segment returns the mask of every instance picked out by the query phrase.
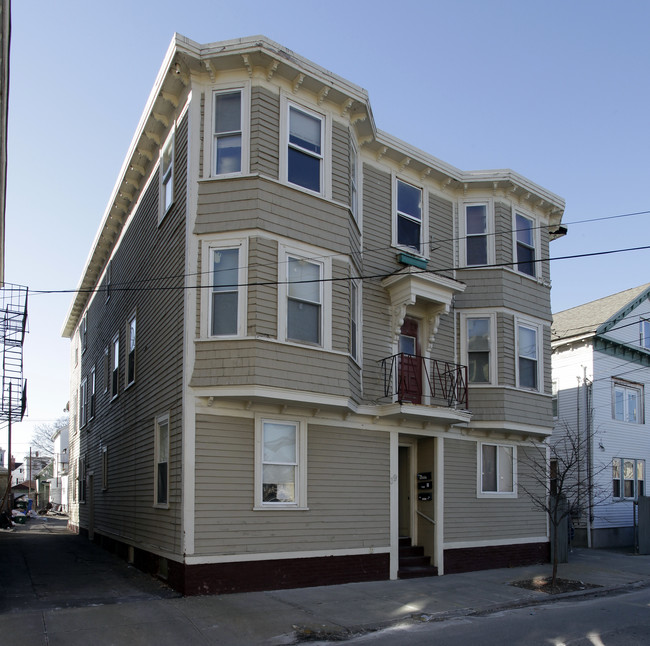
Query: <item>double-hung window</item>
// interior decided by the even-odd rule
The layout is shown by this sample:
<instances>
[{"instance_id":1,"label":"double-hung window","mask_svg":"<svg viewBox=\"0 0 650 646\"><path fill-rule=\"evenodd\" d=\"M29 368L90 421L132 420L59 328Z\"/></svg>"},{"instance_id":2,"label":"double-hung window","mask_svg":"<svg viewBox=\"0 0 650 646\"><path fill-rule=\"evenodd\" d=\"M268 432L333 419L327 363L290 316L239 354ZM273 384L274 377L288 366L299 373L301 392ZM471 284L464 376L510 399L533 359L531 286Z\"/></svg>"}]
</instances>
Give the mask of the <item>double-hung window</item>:
<instances>
[{"instance_id":1,"label":"double-hung window","mask_svg":"<svg viewBox=\"0 0 650 646\"><path fill-rule=\"evenodd\" d=\"M359 155L357 147L353 137L351 135L349 146L349 172L350 208L353 216L358 223L360 218L359 209L359 177L360 173L359 166Z\"/></svg>"},{"instance_id":2,"label":"double-hung window","mask_svg":"<svg viewBox=\"0 0 650 646\"><path fill-rule=\"evenodd\" d=\"M508 494L512 495L516 493L516 447L508 445L480 443L480 494Z\"/></svg>"},{"instance_id":3,"label":"double-hung window","mask_svg":"<svg viewBox=\"0 0 650 646\"><path fill-rule=\"evenodd\" d=\"M539 390L540 386L540 376L539 347L538 341L539 335L538 327L519 323L517 326L517 383L518 387L532 390Z\"/></svg>"},{"instance_id":4,"label":"double-hung window","mask_svg":"<svg viewBox=\"0 0 650 646\"><path fill-rule=\"evenodd\" d=\"M350 280L350 355L355 361L360 362L361 350L361 281L354 279Z\"/></svg>"},{"instance_id":5,"label":"double-hung window","mask_svg":"<svg viewBox=\"0 0 650 646\"><path fill-rule=\"evenodd\" d=\"M87 481L86 461L86 457L85 456L78 458L78 471L77 475L78 479L78 498L80 503L86 503Z\"/></svg>"},{"instance_id":6,"label":"double-hung window","mask_svg":"<svg viewBox=\"0 0 650 646\"><path fill-rule=\"evenodd\" d=\"M135 382L136 363L136 315L134 314L129 320L127 326L127 387Z\"/></svg>"},{"instance_id":7,"label":"double-hung window","mask_svg":"<svg viewBox=\"0 0 650 646\"><path fill-rule=\"evenodd\" d=\"M247 294L246 288L247 276L247 245L244 239L205 240L202 247L203 264L208 282L202 304L202 328L207 337L218 338L243 336L246 331L247 306L246 302Z\"/></svg>"},{"instance_id":8,"label":"double-hung window","mask_svg":"<svg viewBox=\"0 0 650 646\"><path fill-rule=\"evenodd\" d=\"M256 423L256 475L255 508L306 508L306 427L305 422L293 420L258 419Z\"/></svg>"},{"instance_id":9,"label":"double-hung window","mask_svg":"<svg viewBox=\"0 0 650 646\"><path fill-rule=\"evenodd\" d=\"M243 102L241 89L217 91L213 96L214 113L213 172L216 176L237 173L242 172L243 126Z\"/></svg>"},{"instance_id":10,"label":"double-hung window","mask_svg":"<svg viewBox=\"0 0 650 646\"><path fill-rule=\"evenodd\" d=\"M640 384L618 381L613 381L613 419L620 421L638 424L643 423L643 386Z\"/></svg>"},{"instance_id":11,"label":"double-hung window","mask_svg":"<svg viewBox=\"0 0 650 646\"><path fill-rule=\"evenodd\" d=\"M395 205L396 209L395 220L395 242L399 247L404 247L421 255L423 254L423 190L399 179L396 179L396 192Z\"/></svg>"},{"instance_id":12,"label":"double-hung window","mask_svg":"<svg viewBox=\"0 0 650 646\"><path fill-rule=\"evenodd\" d=\"M288 104L287 176L287 182L317 193L323 193L324 137L324 119L321 115L308 111L293 104Z\"/></svg>"},{"instance_id":13,"label":"double-hung window","mask_svg":"<svg viewBox=\"0 0 650 646\"><path fill-rule=\"evenodd\" d=\"M536 254L535 247L536 231L533 220L516 212L515 217L516 260L516 267L518 271L532 277L536 277Z\"/></svg>"},{"instance_id":14,"label":"double-hung window","mask_svg":"<svg viewBox=\"0 0 650 646\"><path fill-rule=\"evenodd\" d=\"M86 352L87 346L87 313L83 316L80 328L81 350L82 354Z\"/></svg>"},{"instance_id":15,"label":"double-hung window","mask_svg":"<svg viewBox=\"0 0 650 646\"><path fill-rule=\"evenodd\" d=\"M160 221L172 205L174 199L173 180L174 158L174 133L172 132L162 148L160 162L160 196L161 206Z\"/></svg>"},{"instance_id":16,"label":"double-hung window","mask_svg":"<svg viewBox=\"0 0 650 646\"><path fill-rule=\"evenodd\" d=\"M110 377L111 379L111 399L117 398L119 385L119 357L120 353L119 342L119 335L116 335L113 339L111 345L111 373Z\"/></svg>"},{"instance_id":17,"label":"double-hung window","mask_svg":"<svg viewBox=\"0 0 650 646\"><path fill-rule=\"evenodd\" d=\"M79 419L81 428L85 426L87 422L88 418L88 411L87 388L87 378L84 378L81 383L80 387L79 402Z\"/></svg>"},{"instance_id":18,"label":"double-hung window","mask_svg":"<svg viewBox=\"0 0 650 646\"><path fill-rule=\"evenodd\" d=\"M169 413L158 417L155 421L155 426L154 449L155 454L154 465L154 506L167 508L169 503Z\"/></svg>"},{"instance_id":19,"label":"double-hung window","mask_svg":"<svg viewBox=\"0 0 650 646\"><path fill-rule=\"evenodd\" d=\"M322 307L323 303L322 276L322 266L319 262L315 262L297 257L287 256L287 338L291 340L322 345Z\"/></svg>"},{"instance_id":20,"label":"double-hung window","mask_svg":"<svg viewBox=\"0 0 650 646\"><path fill-rule=\"evenodd\" d=\"M493 317L489 316L475 316L465 318L467 333L467 353L468 379L471 384L487 384L491 383L493 379L492 356L492 335Z\"/></svg>"},{"instance_id":21,"label":"double-hung window","mask_svg":"<svg viewBox=\"0 0 650 646\"><path fill-rule=\"evenodd\" d=\"M642 319L640 322L639 336L640 342L640 346L650 351L650 320Z\"/></svg>"},{"instance_id":22,"label":"double-hung window","mask_svg":"<svg viewBox=\"0 0 650 646\"><path fill-rule=\"evenodd\" d=\"M620 499L632 499L636 500L640 496L644 496L644 482L645 460L618 458L614 458L612 464L613 498Z\"/></svg>"},{"instance_id":23,"label":"double-hung window","mask_svg":"<svg viewBox=\"0 0 650 646\"><path fill-rule=\"evenodd\" d=\"M490 260L490 246L488 212L488 204L480 203L482 204L465 204L465 264L468 266L483 266L489 264Z\"/></svg>"},{"instance_id":24,"label":"double-hung window","mask_svg":"<svg viewBox=\"0 0 650 646\"><path fill-rule=\"evenodd\" d=\"M96 369L94 364L91 369L90 382L89 407L89 418L92 419L95 417L96 411Z\"/></svg>"}]
</instances>

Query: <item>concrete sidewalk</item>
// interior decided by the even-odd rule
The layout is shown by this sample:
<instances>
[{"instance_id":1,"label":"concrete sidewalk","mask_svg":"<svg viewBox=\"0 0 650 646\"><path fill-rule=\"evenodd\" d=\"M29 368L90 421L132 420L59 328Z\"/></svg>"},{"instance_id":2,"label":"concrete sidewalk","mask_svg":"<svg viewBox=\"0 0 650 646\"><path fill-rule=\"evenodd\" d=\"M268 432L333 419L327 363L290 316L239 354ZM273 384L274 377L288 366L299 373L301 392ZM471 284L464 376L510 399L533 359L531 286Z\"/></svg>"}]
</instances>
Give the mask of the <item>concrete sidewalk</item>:
<instances>
[{"instance_id":1,"label":"concrete sidewalk","mask_svg":"<svg viewBox=\"0 0 650 646\"><path fill-rule=\"evenodd\" d=\"M0 644L64 646L155 645L161 646L182 644L273 645L336 639L405 621L424 621L491 612L511 608L650 585L650 556L637 556L616 551L573 549L568 564L560 565L560 576L603 587L554 596L509 585L514 581L550 575L550 565L492 570L439 577L205 597L180 597L166 587L80 537L68 533L60 521L35 519L11 533L0 533Z\"/></svg>"}]
</instances>

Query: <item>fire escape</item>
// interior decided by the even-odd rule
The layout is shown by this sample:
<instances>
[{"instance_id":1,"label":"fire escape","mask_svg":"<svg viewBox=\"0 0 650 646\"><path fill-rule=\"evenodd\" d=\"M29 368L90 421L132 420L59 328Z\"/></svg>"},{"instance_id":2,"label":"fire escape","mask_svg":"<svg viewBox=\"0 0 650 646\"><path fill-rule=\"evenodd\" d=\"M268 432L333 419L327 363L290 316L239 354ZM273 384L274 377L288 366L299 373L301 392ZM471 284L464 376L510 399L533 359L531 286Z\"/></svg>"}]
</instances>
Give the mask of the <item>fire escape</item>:
<instances>
[{"instance_id":1,"label":"fire escape","mask_svg":"<svg viewBox=\"0 0 650 646\"><path fill-rule=\"evenodd\" d=\"M26 407L26 383L23 379L23 347L27 326L27 306L28 288L24 286L5 284L0 291L0 306L2 345L2 388L0 412L0 419L8 421L21 421L25 413Z\"/></svg>"}]
</instances>

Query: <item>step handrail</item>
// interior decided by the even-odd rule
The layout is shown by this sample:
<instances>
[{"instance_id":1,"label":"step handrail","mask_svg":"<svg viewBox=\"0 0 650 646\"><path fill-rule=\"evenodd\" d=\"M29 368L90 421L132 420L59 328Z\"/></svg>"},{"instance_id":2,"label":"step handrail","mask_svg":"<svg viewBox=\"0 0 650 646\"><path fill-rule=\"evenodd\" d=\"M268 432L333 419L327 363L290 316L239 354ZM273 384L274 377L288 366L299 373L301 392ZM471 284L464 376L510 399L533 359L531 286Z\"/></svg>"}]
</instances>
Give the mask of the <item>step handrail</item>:
<instances>
[{"instance_id":1,"label":"step handrail","mask_svg":"<svg viewBox=\"0 0 650 646\"><path fill-rule=\"evenodd\" d=\"M429 516L418 510L416 510L416 513L420 516L427 520L431 523L435 525L436 523L437 522L433 519L429 517Z\"/></svg>"}]
</instances>

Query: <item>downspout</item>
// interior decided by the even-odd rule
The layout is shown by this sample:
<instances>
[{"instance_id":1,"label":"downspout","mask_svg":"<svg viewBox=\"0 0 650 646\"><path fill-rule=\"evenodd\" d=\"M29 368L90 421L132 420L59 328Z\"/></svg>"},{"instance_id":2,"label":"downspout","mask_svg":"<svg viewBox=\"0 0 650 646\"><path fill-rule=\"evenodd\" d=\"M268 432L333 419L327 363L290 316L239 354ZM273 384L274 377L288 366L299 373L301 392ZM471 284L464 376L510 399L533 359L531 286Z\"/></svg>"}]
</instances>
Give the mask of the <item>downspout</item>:
<instances>
[{"instance_id":1,"label":"downspout","mask_svg":"<svg viewBox=\"0 0 650 646\"><path fill-rule=\"evenodd\" d=\"M593 456L592 417L593 383L586 378L586 368L584 382L585 382L586 412L587 452L587 493L588 497L587 524L587 547L591 548L592 544L593 500Z\"/></svg>"},{"instance_id":2,"label":"downspout","mask_svg":"<svg viewBox=\"0 0 650 646\"><path fill-rule=\"evenodd\" d=\"M581 443L581 434L580 430L581 422L581 379L578 375L577 380L578 384L577 389L576 421L576 441L577 475L577 498L576 498L578 509L580 508L582 499L581 492L581 457L580 453ZM568 513L572 514L571 509Z\"/></svg>"}]
</instances>

